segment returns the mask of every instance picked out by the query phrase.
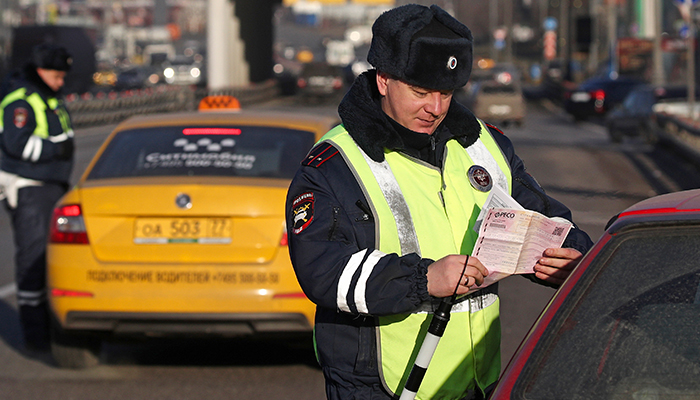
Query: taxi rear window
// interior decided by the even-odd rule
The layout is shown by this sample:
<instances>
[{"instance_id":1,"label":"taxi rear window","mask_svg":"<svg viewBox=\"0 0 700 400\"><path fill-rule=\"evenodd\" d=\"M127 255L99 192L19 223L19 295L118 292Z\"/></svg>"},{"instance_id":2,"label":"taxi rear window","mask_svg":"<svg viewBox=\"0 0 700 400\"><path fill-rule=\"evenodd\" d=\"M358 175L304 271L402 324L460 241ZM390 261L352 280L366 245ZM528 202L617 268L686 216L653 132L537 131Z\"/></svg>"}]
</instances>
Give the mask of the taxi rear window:
<instances>
[{"instance_id":1,"label":"taxi rear window","mask_svg":"<svg viewBox=\"0 0 700 400\"><path fill-rule=\"evenodd\" d=\"M88 180L111 178L159 176L234 176L279 178L292 179L301 161L315 142L314 132L274 127L246 126L180 126L137 129L120 132L110 142L87 177Z\"/></svg>"}]
</instances>

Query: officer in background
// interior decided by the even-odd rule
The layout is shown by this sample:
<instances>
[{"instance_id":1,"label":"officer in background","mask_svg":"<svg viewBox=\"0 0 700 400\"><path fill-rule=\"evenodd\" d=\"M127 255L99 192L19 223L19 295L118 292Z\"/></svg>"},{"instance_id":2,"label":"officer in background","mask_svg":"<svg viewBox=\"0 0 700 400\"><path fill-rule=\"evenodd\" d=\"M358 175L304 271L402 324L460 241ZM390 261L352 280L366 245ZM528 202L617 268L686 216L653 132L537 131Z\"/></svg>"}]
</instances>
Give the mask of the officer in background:
<instances>
[{"instance_id":1,"label":"officer in background","mask_svg":"<svg viewBox=\"0 0 700 400\"><path fill-rule=\"evenodd\" d=\"M0 103L1 126L0 141L0 192L10 216L14 234L17 294L20 321L26 349L36 351L45 351L49 349L49 317L46 288L46 246L50 220L54 205L68 189L73 163L74 139L69 115L59 95L66 75L71 67L72 59L65 48L51 44L41 44L33 48L32 57L23 68L20 75L7 82L7 93Z\"/></svg>"},{"instance_id":2,"label":"officer in background","mask_svg":"<svg viewBox=\"0 0 700 400\"><path fill-rule=\"evenodd\" d=\"M453 91L467 84L472 66L472 36L469 29L440 8L410 4L387 11L375 21L368 61L375 68L360 75L337 108L343 124L331 130L310 152L290 185L286 206L290 256L299 281L308 298L317 304L314 340L329 399L396 399L402 392L430 318L441 298L469 292L470 287L481 284L488 271L477 257L469 257L477 239L473 223L495 185L516 199L525 208L572 221L570 209L549 196L527 172L509 139L497 129L477 119L472 112L453 100ZM418 399L483 399L500 374L500 328L497 283L460 298L452 308L451 317L418 392ZM547 248L527 277L537 283L557 287L566 279L592 244L588 235L574 225L561 248Z\"/></svg>"}]
</instances>

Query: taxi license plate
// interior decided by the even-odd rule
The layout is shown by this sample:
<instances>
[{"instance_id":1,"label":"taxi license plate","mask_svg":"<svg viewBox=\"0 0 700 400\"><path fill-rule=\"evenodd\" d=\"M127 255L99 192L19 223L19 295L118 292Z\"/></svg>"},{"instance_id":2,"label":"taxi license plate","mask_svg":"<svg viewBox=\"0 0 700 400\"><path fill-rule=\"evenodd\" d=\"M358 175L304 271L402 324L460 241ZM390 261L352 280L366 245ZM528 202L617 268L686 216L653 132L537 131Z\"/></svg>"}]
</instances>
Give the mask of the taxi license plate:
<instances>
[{"instance_id":1,"label":"taxi license plate","mask_svg":"<svg viewBox=\"0 0 700 400\"><path fill-rule=\"evenodd\" d=\"M195 243L204 244L227 244L231 243L231 233L232 223L230 219L226 218L141 218L136 220L134 231L134 243L139 244Z\"/></svg>"}]
</instances>

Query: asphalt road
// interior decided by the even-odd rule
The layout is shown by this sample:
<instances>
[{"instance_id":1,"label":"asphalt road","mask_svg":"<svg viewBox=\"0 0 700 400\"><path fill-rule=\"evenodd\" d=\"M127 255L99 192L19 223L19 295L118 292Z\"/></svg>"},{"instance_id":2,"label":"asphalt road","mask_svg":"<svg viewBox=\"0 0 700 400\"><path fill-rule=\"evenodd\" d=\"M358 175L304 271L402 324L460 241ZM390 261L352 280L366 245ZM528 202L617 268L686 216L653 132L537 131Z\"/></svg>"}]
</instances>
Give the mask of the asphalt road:
<instances>
[{"instance_id":1,"label":"asphalt road","mask_svg":"<svg viewBox=\"0 0 700 400\"><path fill-rule=\"evenodd\" d=\"M285 343L231 340L217 341L202 339L109 344L103 347L100 366L86 371L61 370L54 366L49 357L29 358L22 353L13 287L12 236L6 213L0 211L0 399L82 399L224 399L237 398L324 399L323 379L308 348L293 346ZM602 127L594 123L574 123L557 108L529 105L527 118L523 127L505 129L530 172L551 195L568 205L573 211L574 220L596 240L602 233L608 219L631 204L655 194L700 187L700 175L694 166L663 148L652 148L633 140L611 145ZM502 311L502 359L505 364L555 291L519 277L511 277L502 281L500 288ZM82 171L111 127L97 127L77 131L77 162L74 183ZM292 98L258 106L263 108L300 110ZM305 111L335 114L335 105L319 106Z\"/></svg>"}]
</instances>

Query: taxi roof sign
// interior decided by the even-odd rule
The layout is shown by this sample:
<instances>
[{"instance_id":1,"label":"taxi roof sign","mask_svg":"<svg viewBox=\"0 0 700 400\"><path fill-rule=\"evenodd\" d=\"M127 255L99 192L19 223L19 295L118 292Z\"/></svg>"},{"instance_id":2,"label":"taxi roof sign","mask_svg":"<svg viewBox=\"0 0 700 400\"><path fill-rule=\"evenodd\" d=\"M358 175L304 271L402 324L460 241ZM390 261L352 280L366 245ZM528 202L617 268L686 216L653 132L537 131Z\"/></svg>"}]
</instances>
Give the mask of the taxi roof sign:
<instances>
[{"instance_id":1,"label":"taxi roof sign","mask_svg":"<svg viewBox=\"0 0 700 400\"><path fill-rule=\"evenodd\" d=\"M241 108L239 100L236 97L228 95L211 95L203 98L200 102L198 108L199 111L240 111Z\"/></svg>"}]
</instances>

